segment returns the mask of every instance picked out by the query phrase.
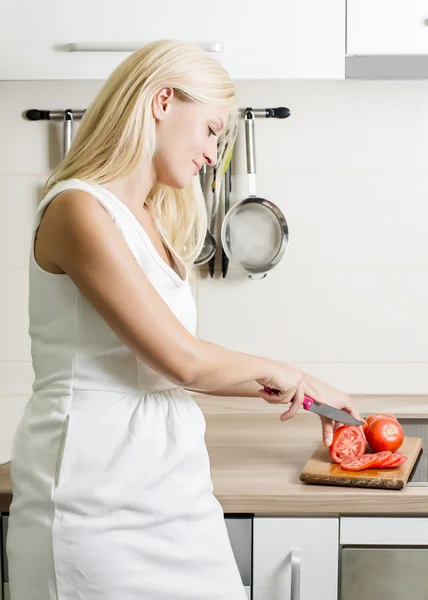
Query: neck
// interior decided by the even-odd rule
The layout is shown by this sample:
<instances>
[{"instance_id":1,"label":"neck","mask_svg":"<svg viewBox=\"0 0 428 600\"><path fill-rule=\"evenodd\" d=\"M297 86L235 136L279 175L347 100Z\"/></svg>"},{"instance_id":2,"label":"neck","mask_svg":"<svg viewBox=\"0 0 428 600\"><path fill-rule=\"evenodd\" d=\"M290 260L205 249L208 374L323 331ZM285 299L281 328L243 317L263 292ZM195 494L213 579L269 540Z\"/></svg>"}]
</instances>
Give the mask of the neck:
<instances>
[{"instance_id":1,"label":"neck","mask_svg":"<svg viewBox=\"0 0 428 600\"><path fill-rule=\"evenodd\" d=\"M151 161L138 166L133 172L122 177L115 178L107 182L104 187L110 191L132 210L135 210L143 206L149 193L156 181L156 175Z\"/></svg>"}]
</instances>

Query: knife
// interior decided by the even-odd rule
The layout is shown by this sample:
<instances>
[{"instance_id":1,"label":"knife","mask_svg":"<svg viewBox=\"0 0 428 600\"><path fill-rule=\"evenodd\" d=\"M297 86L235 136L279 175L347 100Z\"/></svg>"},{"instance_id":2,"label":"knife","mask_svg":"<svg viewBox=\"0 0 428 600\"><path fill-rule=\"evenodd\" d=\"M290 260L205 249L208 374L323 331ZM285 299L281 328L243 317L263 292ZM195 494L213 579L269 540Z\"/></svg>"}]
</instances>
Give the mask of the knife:
<instances>
[{"instance_id":1,"label":"knife","mask_svg":"<svg viewBox=\"0 0 428 600\"><path fill-rule=\"evenodd\" d=\"M358 420L346 411L339 409L327 404L317 402L313 399L306 395L304 396L303 408L308 411L313 412L320 415L341 423L351 425L362 425L363 421ZM268 386L264 386L264 390L269 394L277 392Z\"/></svg>"}]
</instances>

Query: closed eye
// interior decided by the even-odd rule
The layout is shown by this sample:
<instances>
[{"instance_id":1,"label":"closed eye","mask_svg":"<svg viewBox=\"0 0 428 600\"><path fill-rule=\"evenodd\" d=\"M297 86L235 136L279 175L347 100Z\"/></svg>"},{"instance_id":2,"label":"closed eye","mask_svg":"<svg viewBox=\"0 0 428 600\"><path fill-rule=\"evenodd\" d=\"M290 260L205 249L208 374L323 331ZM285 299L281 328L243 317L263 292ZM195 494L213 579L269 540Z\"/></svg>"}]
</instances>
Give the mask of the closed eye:
<instances>
[{"instance_id":1,"label":"closed eye","mask_svg":"<svg viewBox=\"0 0 428 600\"><path fill-rule=\"evenodd\" d=\"M209 136L213 135L216 136L216 132L210 127L208 127L209 135Z\"/></svg>"}]
</instances>

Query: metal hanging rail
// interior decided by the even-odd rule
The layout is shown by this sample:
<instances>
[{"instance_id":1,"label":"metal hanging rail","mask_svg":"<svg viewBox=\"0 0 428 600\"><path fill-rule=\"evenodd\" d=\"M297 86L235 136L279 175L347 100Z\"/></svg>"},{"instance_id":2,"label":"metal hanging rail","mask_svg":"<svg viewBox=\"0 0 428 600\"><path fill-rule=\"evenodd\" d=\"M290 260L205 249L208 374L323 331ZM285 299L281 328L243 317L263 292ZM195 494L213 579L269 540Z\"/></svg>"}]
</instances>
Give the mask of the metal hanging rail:
<instances>
[{"instance_id":1,"label":"metal hanging rail","mask_svg":"<svg viewBox=\"0 0 428 600\"><path fill-rule=\"evenodd\" d=\"M63 157L67 154L71 144L73 128L73 121L81 119L86 110L74 110L70 109L60 110L49 110L29 109L24 114L25 118L30 121L47 120L59 120L64 122L63 137ZM284 107L273 108L251 109L247 108L243 109L239 109L240 116L244 119L247 110L251 110L255 118L273 118L284 119L290 116L291 112L288 108Z\"/></svg>"}]
</instances>

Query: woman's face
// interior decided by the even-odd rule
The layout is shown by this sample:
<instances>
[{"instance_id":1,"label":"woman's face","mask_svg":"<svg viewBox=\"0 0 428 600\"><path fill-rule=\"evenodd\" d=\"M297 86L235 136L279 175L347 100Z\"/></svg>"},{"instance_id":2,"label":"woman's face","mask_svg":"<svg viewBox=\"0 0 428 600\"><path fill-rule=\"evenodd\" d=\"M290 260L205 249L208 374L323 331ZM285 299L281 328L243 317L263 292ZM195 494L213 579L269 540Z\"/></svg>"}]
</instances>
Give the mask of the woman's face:
<instances>
[{"instance_id":1,"label":"woman's face","mask_svg":"<svg viewBox=\"0 0 428 600\"><path fill-rule=\"evenodd\" d=\"M222 132L229 117L230 107L190 102L182 102L176 97L172 88L164 88L157 93L153 102L153 112L157 125L157 148L154 159L154 164L157 180L162 183L176 189L184 189L198 173L203 164L214 166L217 161L217 147L218 137Z\"/></svg>"}]
</instances>

